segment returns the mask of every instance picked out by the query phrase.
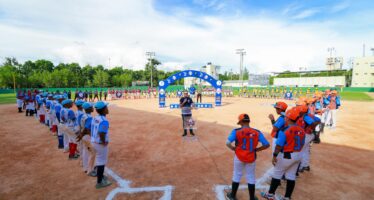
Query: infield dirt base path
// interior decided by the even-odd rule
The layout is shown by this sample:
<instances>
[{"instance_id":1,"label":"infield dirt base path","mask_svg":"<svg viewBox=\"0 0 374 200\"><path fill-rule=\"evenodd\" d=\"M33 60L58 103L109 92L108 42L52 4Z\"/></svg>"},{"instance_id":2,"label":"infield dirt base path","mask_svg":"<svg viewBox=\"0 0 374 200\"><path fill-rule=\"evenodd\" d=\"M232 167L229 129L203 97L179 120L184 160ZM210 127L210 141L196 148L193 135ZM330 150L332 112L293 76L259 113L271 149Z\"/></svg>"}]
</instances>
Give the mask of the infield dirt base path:
<instances>
[{"instance_id":1,"label":"infield dirt base path","mask_svg":"<svg viewBox=\"0 0 374 200\"><path fill-rule=\"evenodd\" d=\"M141 187L173 185L174 189L172 195L173 199L217 199L213 187L218 184L231 184L233 153L225 147L225 141L230 131L235 128L238 114L245 112L250 115L252 126L263 131L268 140L271 127L267 115L275 112L271 105L274 100L230 98L223 98L224 105L218 108L194 110L198 123L197 140L183 140L180 114L180 110L161 109L157 107L157 101L154 99L111 101L109 118L110 123L109 168L122 177L132 181L131 187ZM42 125L33 118L17 113L16 105L0 105L0 143L2 150L0 161L0 199L105 199L109 192L117 187L116 182L110 187L98 190L94 188L96 179L85 175L81 169L79 161L68 161L67 154L57 149L57 138L51 135L46 126ZM322 137L322 144L312 146L311 171L303 173L297 181L293 199L374 199L374 171L372 165L374 161L374 128L374 104L370 102L343 102L343 106L338 115L338 127L334 130L327 129ZM271 166L271 151L267 150L258 154L256 175L259 179ZM123 193L116 195L116 199L159 199L163 192L149 192L151 193L127 194ZM247 190L240 190L238 199L248 199ZM277 192L283 195L285 183ZM178 102L176 98L167 103ZM242 183L246 184L243 176Z\"/></svg>"}]
</instances>

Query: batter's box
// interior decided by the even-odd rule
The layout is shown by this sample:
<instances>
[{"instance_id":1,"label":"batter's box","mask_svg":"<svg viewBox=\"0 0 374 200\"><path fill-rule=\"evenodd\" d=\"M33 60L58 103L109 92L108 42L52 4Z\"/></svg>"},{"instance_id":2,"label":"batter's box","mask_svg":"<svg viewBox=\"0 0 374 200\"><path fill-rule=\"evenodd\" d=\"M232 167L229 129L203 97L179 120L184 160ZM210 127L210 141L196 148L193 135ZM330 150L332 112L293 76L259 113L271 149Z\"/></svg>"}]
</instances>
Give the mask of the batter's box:
<instances>
[{"instance_id":1,"label":"batter's box","mask_svg":"<svg viewBox=\"0 0 374 200\"><path fill-rule=\"evenodd\" d=\"M171 200L172 198L172 192L174 188L174 187L170 185L158 187L144 187L132 188L130 187L131 181L124 179L123 179L115 173L110 169L106 167L105 171L107 175L111 177L117 182L118 186L118 187L114 189L107 195L106 200L112 200L116 195L121 193L132 194L150 192L159 192L163 193L163 194L160 199L161 200Z\"/></svg>"},{"instance_id":2,"label":"batter's box","mask_svg":"<svg viewBox=\"0 0 374 200\"><path fill-rule=\"evenodd\" d=\"M271 175L273 168L269 168L265 173L265 174L256 181L256 190L259 190L260 192L264 192L268 191L269 187L269 186L267 183L270 178L271 180ZM226 200L226 194L231 191L231 186L229 185L216 185L214 189L214 192L215 190L217 200ZM248 186L249 185L240 185L238 189L239 190L247 190ZM281 196L277 194L276 193L275 198L276 200L280 200L281 198ZM258 196L259 200L260 199L262 198Z\"/></svg>"}]
</instances>

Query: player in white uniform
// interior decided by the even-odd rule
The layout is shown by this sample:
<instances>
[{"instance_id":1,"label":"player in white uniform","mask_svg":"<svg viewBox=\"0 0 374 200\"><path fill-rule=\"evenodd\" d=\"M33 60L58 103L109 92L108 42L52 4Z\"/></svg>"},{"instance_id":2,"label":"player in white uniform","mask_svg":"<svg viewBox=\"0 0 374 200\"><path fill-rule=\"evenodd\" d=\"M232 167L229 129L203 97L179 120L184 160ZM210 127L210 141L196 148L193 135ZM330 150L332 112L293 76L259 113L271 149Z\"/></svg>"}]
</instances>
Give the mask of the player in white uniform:
<instances>
[{"instance_id":1,"label":"player in white uniform","mask_svg":"<svg viewBox=\"0 0 374 200\"><path fill-rule=\"evenodd\" d=\"M63 100L63 96L61 95L57 95L56 97L57 101L55 107L55 114L57 121L56 123L57 127L61 126L60 125L61 115L61 111L63 108L61 104ZM58 142L58 148L60 149L64 148L64 144L63 131L59 128L57 128Z\"/></svg>"},{"instance_id":2,"label":"player in white uniform","mask_svg":"<svg viewBox=\"0 0 374 200\"><path fill-rule=\"evenodd\" d=\"M81 121L82 117L84 114L82 106L85 102L82 100L78 100L75 102L76 108L77 106L77 111L75 113L76 119L76 123L77 123L79 127L79 131L77 137L82 130ZM76 141L78 146L78 149L79 155L82 151L82 146L81 142Z\"/></svg>"},{"instance_id":3,"label":"player in white uniform","mask_svg":"<svg viewBox=\"0 0 374 200\"><path fill-rule=\"evenodd\" d=\"M91 176L96 176L96 172L94 169L95 154L95 150L92 145L91 142L91 130L92 120L93 118L91 114L93 111L93 106L90 102L85 102L82 106L85 111L85 114L81 117L80 128L81 126L81 131L77 141L82 143L82 154L81 159L82 157L83 168L86 174L87 173Z\"/></svg>"},{"instance_id":4,"label":"player in white uniform","mask_svg":"<svg viewBox=\"0 0 374 200\"><path fill-rule=\"evenodd\" d=\"M96 151L96 156L97 178L97 182L96 187L97 189L111 185L111 182L104 177L104 170L108 160L108 154L109 132L109 123L105 116L109 113L107 105L109 105L102 101L98 101L94 106L98 115L93 119L91 127L91 142L93 146Z\"/></svg>"},{"instance_id":5,"label":"player in white uniform","mask_svg":"<svg viewBox=\"0 0 374 200\"><path fill-rule=\"evenodd\" d=\"M69 159L77 159L80 157L77 153L77 145L76 140L77 132L79 132L79 126L76 120L76 116L73 110L71 109L73 105L73 101L69 99L65 99L62 103L65 109L64 115L65 121L65 134L69 139L68 138L69 144Z\"/></svg>"},{"instance_id":6,"label":"player in white uniform","mask_svg":"<svg viewBox=\"0 0 374 200\"><path fill-rule=\"evenodd\" d=\"M246 114L239 115L239 119L238 124L242 127L232 131L227 140L226 144L229 149L235 151L234 162L234 168L232 182L232 191L226 195L231 200L236 200L236 195L242 175L244 167L246 171L246 177L248 185L250 200L255 200L255 182L256 184L255 175L255 171L256 165L255 161L257 152L264 150L270 147L269 143L261 132L249 126L250 120L249 116ZM258 142L262 142L262 146L258 148L257 147ZM235 146L231 146L233 142L235 142Z\"/></svg>"}]
</instances>

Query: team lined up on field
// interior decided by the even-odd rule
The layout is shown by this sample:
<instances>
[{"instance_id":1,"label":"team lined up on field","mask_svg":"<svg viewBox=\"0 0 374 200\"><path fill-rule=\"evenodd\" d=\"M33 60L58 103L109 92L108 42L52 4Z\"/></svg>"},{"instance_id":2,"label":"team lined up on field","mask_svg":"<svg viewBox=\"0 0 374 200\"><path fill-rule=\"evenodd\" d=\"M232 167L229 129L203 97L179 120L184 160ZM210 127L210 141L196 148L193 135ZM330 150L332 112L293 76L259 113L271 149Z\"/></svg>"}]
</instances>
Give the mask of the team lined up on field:
<instances>
[{"instance_id":1,"label":"team lined up on field","mask_svg":"<svg viewBox=\"0 0 374 200\"><path fill-rule=\"evenodd\" d=\"M68 153L69 160L75 160L81 158L83 170L90 176L97 177L96 189L111 185L111 183L104 175L104 171L108 158L109 130L109 123L105 116L109 113L107 103L98 100L95 104L78 99L74 102L67 98L67 94L41 92L36 90L32 91L28 90L25 94L22 90L17 93L17 103L19 112L23 112L22 109L26 109L26 116L34 116L41 123L47 126L53 135L57 136L59 149L64 149L64 153ZM75 112L72 108L74 103L77 109ZM94 107L97 114L93 115Z\"/></svg>"},{"instance_id":2,"label":"team lined up on field","mask_svg":"<svg viewBox=\"0 0 374 200\"><path fill-rule=\"evenodd\" d=\"M105 165L107 161L109 136L108 132L109 124L105 117L108 111L106 102L98 101L94 106L98 114L96 118L92 116L93 104L79 99L74 102L78 109L75 113L72 109L73 101L65 97L66 95L32 92L28 91L26 94L21 92L17 94L18 111L22 113L22 107L26 108L26 116L35 113L41 123L45 123L53 133L57 132L59 147L69 152L69 159L77 159L81 154L84 171L94 177L97 173L97 189L112 184L103 175ZM279 117L276 121L273 115L268 115L273 127L271 134L273 141L273 158L274 170L272 176L271 185L268 193L261 194L265 198L274 200L274 194L283 176L287 181L287 185L284 199L290 199L295 186L296 173L310 170L310 145L313 141L319 144L319 134L324 131L324 126L329 124L333 129L336 125L336 112L340 105L340 100L336 90L331 91L327 90L323 93L318 91L312 98L299 97L296 106L287 110L288 106L285 102L277 102L274 106ZM246 175L250 198L254 200L255 182L255 166L256 152L262 151L270 146L260 131L249 126L250 120L248 114L240 114L238 123L242 128L232 130L226 143L229 148L235 151L234 164L234 172L232 180L232 191L226 195L230 199L236 199L236 194L242 174L242 170L246 168ZM257 148L257 144L260 140L262 147ZM234 141L236 146L231 145Z\"/></svg>"}]
</instances>

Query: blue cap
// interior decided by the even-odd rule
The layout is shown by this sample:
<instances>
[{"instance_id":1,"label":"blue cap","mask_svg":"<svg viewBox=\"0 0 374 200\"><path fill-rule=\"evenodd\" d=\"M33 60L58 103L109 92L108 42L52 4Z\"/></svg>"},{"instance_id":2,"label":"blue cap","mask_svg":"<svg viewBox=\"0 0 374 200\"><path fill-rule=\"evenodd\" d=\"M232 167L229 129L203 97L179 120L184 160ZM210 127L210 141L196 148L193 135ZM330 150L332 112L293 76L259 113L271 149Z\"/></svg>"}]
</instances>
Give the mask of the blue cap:
<instances>
[{"instance_id":1,"label":"blue cap","mask_svg":"<svg viewBox=\"0 0 374 200\"><path fill-rule=\"evenodd\" d=\"M73 101L69 99L65 99L67 100L62 101L62 103L61 103L63 106L67 104L74 102Z\"/></svg>"},{"instance_id":2,"label":"blue cap","mask_svg":"<svg viewBox=\"0 0 374 200\"><path fill-rule=\"evenodd\" d=\"M85 110L93 107L93 105L92 104L88 102L84 102L82 106L84 108L82 109L86 109Z\"/></svg>"},{"instance_id":3,"label":"blue cap","mask_svg":"<svg viewBox=\"0 0 374 200\"><path fill-rule=\"evenodd\" d=\"M48 97L53 97L53 95L52 94L48 94Z\"/></svg>"},{"instance_id":4,"label":"blue cap","mask_svg":"<svg viewBox=\"0 0 374 200\"><path fill-rule=\"evenodd\" d=\"M82 100L81 100L77 100L75 103L76 106L81 106L86 102Z\"/></svg>"},{"instance_id":5,"label":"blue cap","mask_svg":"<svg viewBox=\"0 0 374 200\"><path fill-rule=\"evenodd\" d=\"M99 101L95 103L94 107L97 109L102 109L106 107L109 103L103 102L104 101Z\"/></svg>"},{"instance_id":6,"label":"blue cap","mask_svg":"<svg viewBox=\"0 0 374 200\"><path fill-rule=\"evenodd\" d=\"M47 97L48 95L47 91L46 93L45 91L42 95L43 97Z\"/></svg>"}]
</instances>

